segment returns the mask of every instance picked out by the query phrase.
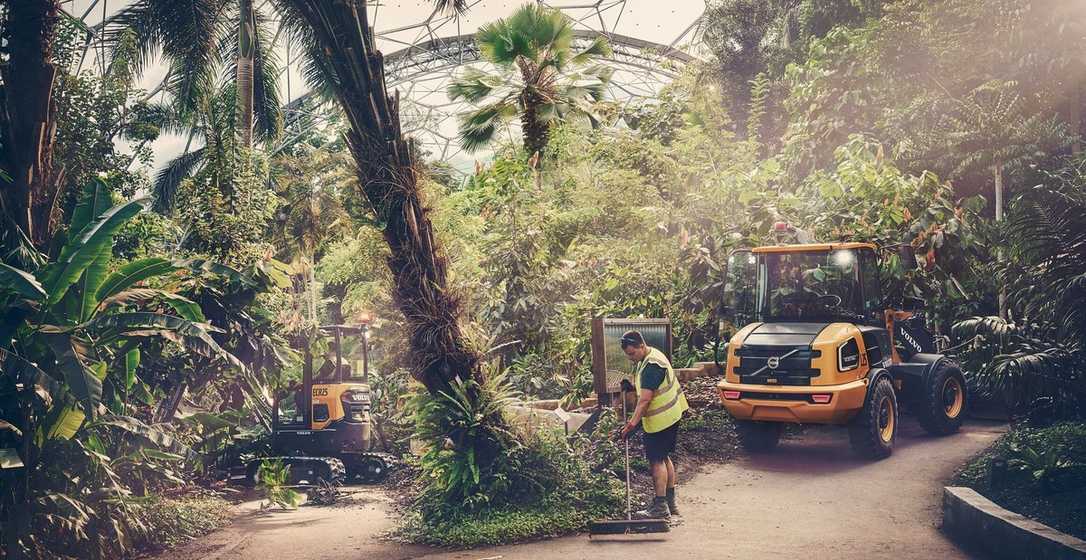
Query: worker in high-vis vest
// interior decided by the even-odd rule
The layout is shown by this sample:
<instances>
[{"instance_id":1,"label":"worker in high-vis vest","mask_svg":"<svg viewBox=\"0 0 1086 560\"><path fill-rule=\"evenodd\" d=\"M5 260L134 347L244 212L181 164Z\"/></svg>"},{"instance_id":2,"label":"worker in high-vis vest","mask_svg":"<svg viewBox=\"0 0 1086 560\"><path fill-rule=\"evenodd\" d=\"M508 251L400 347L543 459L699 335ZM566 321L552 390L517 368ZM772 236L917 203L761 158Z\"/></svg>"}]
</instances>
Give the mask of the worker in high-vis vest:
<instances>
[{"instance_id":1,"label":"worker in high-vis vest","mask_svg":"<svg viewBox=\"0 0 1086 560\"><path fill-rule=\"evenodd\" d=\"M655 496L653 503L648 509L638 512L642 517L655 518L667 518L673 515L679 515L675 497L676 475L674 465L669 455L675 450L679 422L683 414L689 407L669 360L660 350L647 345L641 333L637 331L628 331L620 338L620 344L628 359L637 364L634 380L638 401L633 414L620 433L624 439L641 424L645 432L643 439L645 454L650 466L654 484Z\"/></svg>"}]
</instances>

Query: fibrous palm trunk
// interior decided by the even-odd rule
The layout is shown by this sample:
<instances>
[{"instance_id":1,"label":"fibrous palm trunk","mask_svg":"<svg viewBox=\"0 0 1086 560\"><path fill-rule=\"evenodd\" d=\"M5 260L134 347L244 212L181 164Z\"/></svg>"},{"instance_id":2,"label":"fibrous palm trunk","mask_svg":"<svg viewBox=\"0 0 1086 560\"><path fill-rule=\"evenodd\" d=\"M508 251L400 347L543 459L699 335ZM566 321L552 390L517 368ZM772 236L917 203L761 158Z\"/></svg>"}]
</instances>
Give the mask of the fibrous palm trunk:
<instances>
[{"instance_id":1,"label":"fibrous palm trunk","mask_svg":"<svg viewBox=\"0 0 1086 560\"><path fill-rule=\"evenodd\" d=\"M432 225L421 199L411 155L400 129L398 100L388 97L384 79L383 56L376 49L367 19L365 2L361 0L289 0L288 4L306 21L328 60L324 70L350 125L346 138L357 167L362 193L372 207L378 222L384 225L383 236L391 251L389 262L394 281L394 298L407 323L413 362L413 375L433 393L445 389L454 378L482 380L478 353L469 348L459 324L459 302L450 291L447 282L447 262L435 238Z\"/></svg>"},{"instance_id":2,"label":"fibrous palm trunk","mask_svg":"<svg viewBox=\"0 0 1086 560\"><path fill-rule=\"evenodd\" d=\"M255 46L255 17L252 0L239 0L240 23L239 46L236 68L236 80L238 111L238 124L241 136L241 147L246 150L251 150L252 146L254 119L254 68Z\"/></svg>"},{"instance_id":3,"label":"fibrous palm trunk","mask_svg":"<svg viewBox=\"0 0 1086 560\"><path fill-rule=\"evenodd\" d=\"M540 121L539 114L539 107L542 101L537 93L526 89L521 95L521 101L523 108L521 115L522 130L524 147L529 157L542 153L549 141L549 124Z\"/></svg>"},{"instance_id":4,"label":"fibrous palm trunk","mask_svg":"<svg viewBox=\"0 0 1086 560\"><path fill-rule=\"evenodd\" d=\"M60 7L58 0L11 0L8 4L8 18L5 35L9 56L8 63L2 66L3 89L2 93L5 170L10 174L11 182L0 181L2 209L40 249L51 240L51 221L63 176L52 167L56 132L56 112L52 94L57 71L52 59L52 48Z\"/></svg>"}]
</instances>

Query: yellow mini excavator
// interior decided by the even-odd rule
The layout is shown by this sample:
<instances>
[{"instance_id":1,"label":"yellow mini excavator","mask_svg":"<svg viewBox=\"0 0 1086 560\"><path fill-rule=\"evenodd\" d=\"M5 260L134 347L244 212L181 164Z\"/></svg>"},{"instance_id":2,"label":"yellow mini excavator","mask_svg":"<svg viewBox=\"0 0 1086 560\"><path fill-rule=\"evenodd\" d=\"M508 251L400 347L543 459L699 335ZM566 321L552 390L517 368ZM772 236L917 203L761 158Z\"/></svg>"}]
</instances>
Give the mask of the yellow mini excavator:
<instances>
[{"instance_id":1,"label":"yellow mini excavator","mask_svg":"<svg viewBox=\"0 0 1086 560\"><path fill-rule=\"evenodd\" d=\"M316 484L321 480L328 482L358 481L363 482L378 482L384 478L395 462L392 455L370 451L372 443L370 413L371 392L368 383L368 324L356 325L330 325L320 327L320 334L332 337L329 354L319 368L314 369L313 355L307 350L304 356L302 382L275 396L273 405L272 456L258 458L247 462L244 477L250 485L259 482L261 463L279 460L289 466L291 482L297 484ZM345 359L345 347L349 347L356 360Z\"/></svg>"}]
</instances>

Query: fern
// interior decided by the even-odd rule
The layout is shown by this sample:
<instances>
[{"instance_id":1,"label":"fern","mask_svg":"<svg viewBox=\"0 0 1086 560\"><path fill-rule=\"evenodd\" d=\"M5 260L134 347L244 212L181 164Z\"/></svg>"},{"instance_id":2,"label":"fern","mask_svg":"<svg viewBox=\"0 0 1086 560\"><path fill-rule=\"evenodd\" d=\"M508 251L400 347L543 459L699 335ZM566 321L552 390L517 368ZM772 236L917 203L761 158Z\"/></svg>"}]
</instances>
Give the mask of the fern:
<instances>
[{"instance_id":1,"label":"fern","mask_svg":"<svg viewBox=\"0 0 1086 560\"><path fill-rule=\"evenodd\" d=\"M761 72L754 79L750 81L751 91L751 97L749 113L747 124L747 137L749 141L759 146L762 140L761 136L764 125L764 120L766 115L770 91L770 82L766 72Z\"/></svg>"}]
</instances>

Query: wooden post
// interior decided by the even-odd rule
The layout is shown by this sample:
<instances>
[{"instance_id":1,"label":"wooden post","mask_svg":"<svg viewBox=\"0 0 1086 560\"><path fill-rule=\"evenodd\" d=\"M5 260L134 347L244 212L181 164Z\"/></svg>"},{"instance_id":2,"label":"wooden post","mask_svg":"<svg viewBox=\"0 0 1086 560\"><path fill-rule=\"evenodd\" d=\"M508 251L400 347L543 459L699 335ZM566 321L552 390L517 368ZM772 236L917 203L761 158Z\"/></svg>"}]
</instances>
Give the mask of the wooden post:
<instances>
[{"instance_id":1,"label":"wooden post","mask_svg":"<svg viewBox=\"0 0 1086 560\"><path fill-rule=\"evenodd\" d=\"M602 317L594 317L591 323L591 354L592 360L591 369L593 376L593 384L598 400L597 406L609 406L611 401L607 386L606 373L606 360L604 332L604 321Z\"/></svg>"}]
</instances>

